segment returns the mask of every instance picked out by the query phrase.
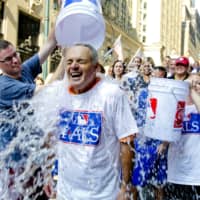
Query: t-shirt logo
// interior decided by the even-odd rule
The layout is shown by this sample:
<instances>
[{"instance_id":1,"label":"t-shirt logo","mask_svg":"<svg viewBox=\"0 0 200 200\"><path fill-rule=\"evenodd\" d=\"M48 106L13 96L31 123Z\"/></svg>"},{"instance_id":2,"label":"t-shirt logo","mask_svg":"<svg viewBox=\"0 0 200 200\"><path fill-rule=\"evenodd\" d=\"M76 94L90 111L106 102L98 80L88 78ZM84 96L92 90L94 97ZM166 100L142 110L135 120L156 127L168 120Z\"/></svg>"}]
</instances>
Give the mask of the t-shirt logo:
<instances>
[{"instance_id":1,"label":"t-shirt logo","mask_svg":"<svg viewBox=\"0 0 200 200\"><path fill-rule=\"evenodd\" d=\"M196 113L190 113L189 115L185 116L183 123L182 135L183 134L200 134L200 114Z\"/></svg>"},{"instance_id":2,"label":"t-shirt logo","mask_svg":"<svg viewBox=\"0 0 200 200\"><path fill-rule=\"evenodd\" d=\"M78 125L87 125L88 123L89 116L88 113L83 114L85 113L80 113L80 115L78 115L78 120L77 118L78 122Z\"/></svg>"},{"instance_id":3,"label":"t-shirt logo","mask_svg":"<svg viewBox=\"0 0 200 200\"><path fill-rule=\"evenodd\" d=\"M175 117L174 124L174 128L182 128L183 124L182 125L183 121L185 108L185 102L183 101L178 101L177 104L176 112Z\"/></svg>"},{"instance_id":4,"label":"t-shirt logo","mask_svg":"<svg viewBox=\"0 0 200 200\"><path fill-rule=\"evenodd\" d=\"M99 143L101 133L102 121L102 113L100 112L79 111L74 111L74 112L66 110L62 110L60 113L60 119L58 125L60 133L60 140L66 143L70 143L88 145L98 145Z\"/></svg>"}]
</instances>

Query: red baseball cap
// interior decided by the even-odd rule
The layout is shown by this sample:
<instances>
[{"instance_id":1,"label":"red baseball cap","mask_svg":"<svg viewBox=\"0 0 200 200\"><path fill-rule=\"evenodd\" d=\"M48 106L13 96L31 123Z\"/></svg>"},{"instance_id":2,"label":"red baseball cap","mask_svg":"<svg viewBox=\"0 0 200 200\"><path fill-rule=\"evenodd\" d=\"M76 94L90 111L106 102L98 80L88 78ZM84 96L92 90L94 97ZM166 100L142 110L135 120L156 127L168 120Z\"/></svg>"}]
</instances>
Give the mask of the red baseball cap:
<instances>
[{"instance_id":1,"label":"red baseball cap","mask_svg":"<svg viewBox=\"0 0 200 200\"><path fill-rule=\"evenodd\" d=\"M182 65L188 67L189 65L189 59L186 57L183 56L176 59L176 67L178 65Z\"/></svg>"}]
</instances>

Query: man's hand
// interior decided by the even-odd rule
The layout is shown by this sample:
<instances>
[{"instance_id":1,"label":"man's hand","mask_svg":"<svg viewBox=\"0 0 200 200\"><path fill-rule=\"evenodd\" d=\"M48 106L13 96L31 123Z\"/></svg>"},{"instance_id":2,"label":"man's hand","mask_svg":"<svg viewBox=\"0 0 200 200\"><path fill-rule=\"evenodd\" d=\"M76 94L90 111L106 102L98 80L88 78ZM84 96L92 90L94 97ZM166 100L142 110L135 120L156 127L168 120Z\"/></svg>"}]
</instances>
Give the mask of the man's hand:
<instances>
[{"instance_id":1,"label":"man's hand","mask_svg":"<svg viewBox=\"0 0 200 200\"><path fill-rule=\"evenodd\" d=\"M52 180L53 181L49 181L48 184L46 184L43 188L43 189L48 197L51 198L56 198L56 192L52 182L54 181Z\"/></svg>"},{"instance_id":2,"label":"man's hand","mask_svg":"<svg viewBox=\"0 0 200 200\"><path fill-rule=\"evenodd\" d=\"M162 143L158 146L157 151L158 155L163 155L161 154L165 153L166 149L167 150L169 143L170 142L166 142L166 141Z\"/></svg>"}]
</instances>

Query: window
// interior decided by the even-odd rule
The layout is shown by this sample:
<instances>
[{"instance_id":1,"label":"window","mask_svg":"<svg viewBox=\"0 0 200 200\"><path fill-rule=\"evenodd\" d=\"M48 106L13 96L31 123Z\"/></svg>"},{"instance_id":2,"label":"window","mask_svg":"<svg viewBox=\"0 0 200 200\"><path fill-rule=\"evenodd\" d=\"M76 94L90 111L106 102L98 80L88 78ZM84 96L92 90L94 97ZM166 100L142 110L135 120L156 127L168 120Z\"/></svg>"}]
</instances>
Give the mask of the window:
<instances>
[{"instance_id":1,"label":"window","mask_svg":"<svg viewBox=\"0 0 200 200\"><path fill-rule=\"evenodd\" d=\"M145 9L147 9L147 2L144 2L143 7Z\"/></svg>"},{"instance_id":2,"label":"window","mask_svg":"<svg viewBox=\"0 0 200 200\"><path fill-rule=\"evenodd\" d=\"M142 38L142 42L145 43L146 41L146 37L144 35Z\"/></svg>"},{"instance_id":3,"label":"window","mask_svg":"<svg viewBox=\"0 0 200 200\"><path fill-rule=\"evenodd\" d=\"M2 30L2 26L4 14L4 2L0 1L0 39L3 38Z\"/></svg>"}]
</instances>

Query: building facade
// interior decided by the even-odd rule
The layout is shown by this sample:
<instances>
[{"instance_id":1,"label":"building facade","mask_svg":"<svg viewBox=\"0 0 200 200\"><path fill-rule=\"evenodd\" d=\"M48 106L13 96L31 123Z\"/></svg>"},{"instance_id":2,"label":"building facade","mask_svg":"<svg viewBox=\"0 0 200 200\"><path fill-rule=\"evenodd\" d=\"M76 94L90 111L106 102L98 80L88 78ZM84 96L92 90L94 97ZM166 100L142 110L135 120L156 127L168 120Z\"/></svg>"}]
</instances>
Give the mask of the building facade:
<instances>
[{"instance_id":1,"label":"building facade","mask_svg":"<svg viewBox=\"0 0 200 200\"><path fill-rule=\"evenodd\" d=\"M190 0L105 0L101 0L102 10L106 24L106 36L103 44L99 51L100 58L103 65L111 65L117 57L113 52L106 59L104 56L107 51L112 48L115 41L120 34L124 57L125 62L129 62L131 58L139 48L143 50L144 56L149 56L153 58L156 64L161 64L165 56L170 55L172 58L180 55L185 55L190 57L194 60L199 60L200 44L200 18L199 14L194 8L194 1ZM23 60L29 57L36 52L46 39L49 31L55 22L59 9L58 0L0 0L0 37L8 40L17 46ZM43 66L44 70L44 78L49 73L55 71L60 59L60 49L57 49Z\"/></svg>"},{"instance_id":2,"label":"building facade","mask_svg":"<svg viewBox=\"0 0 200 200\"><path fill-rule=\"evenodd\" d=\"M172 57L176 57L182 55L188 56L194 59L199 59L199 48L197 44L199 43L199 24L198 19L199 17L197 11L194 11L194 1L188 0L133 0L135 5L138 7L134 9L138 12L133 19L133 24L135 24L139 39L142 43L144 47L144 55L152 57L157 65L162 64L164 57L168 55Z\"/></svg>"},{"instance_id":3,"label":"building facade","mask_svg":"<svg viewBox=\"0 0 200 200\"><path fill-rule=\"evenodd\" d=\"M57 1L53 0L19 0L15 1L11 0L0 0L0 34L1 38L11 41L17 48L21 56L22 60L26 59L37 52L46 39L50 30L54 23L58 12L58 8ZM49 72L54 70L58 64L60 59L60 55L57 49L51 56L48 61L44 64L43 69L44 77L46 77Z\"/></svg>"},{"instance_id":4,"label":"building facade","mask_svg":"<svg viewBox=\"0 0 200 200\"><path fill-rule=\"evenodd\" d=\"M7 40L11 41L16 46L18 50L21 54L22 60L24 60L32 55L37 51L47 38L49 31L53 25L56 19L56 17L59 11L59 0L0 0L0 37ZM99 51L100 56L102 64L111 64L116 59L116 55L112 54L107 60L104 60L103 56L110 47L111 49L115 40L120 33L122 36L122 42L124 54L124 57L127 62L134 53L141 45L137 39L136 32L133 27L131 19L132 13L132 0L101 0L103 13L105 17L106 27L106 35L104 43ZM58 64L60 59L60 51L58 48L51 56L48 61L44 64L43 68L44 70L43 75L44 79L49 73L54 71Z\"/></svg>"},{"instance_id":5,"label":"building facade","mask_svg":"<svg viewBox=\"0 0 200 200\"><path fill-rule=\"evenodd\" d=\"M134 27L132 22L133 8L133 1L131 0L102 0L102 5L103 13L106 23L106 37L103 45L101 49L100 50L100 54L101 56L105 54L110 48L112 48L115 41L118 37L120 34L121 36L121 41L123 50L124 60L125 62L129 62L132 56L134 55L138 48L142 46L137 37L136 29ZM110 64L117 58L115 54L110 55L110 59L106 60L105 64L111 65ZM103 62L105 61L103 58Z\"/></svg>"}]
</instances>

